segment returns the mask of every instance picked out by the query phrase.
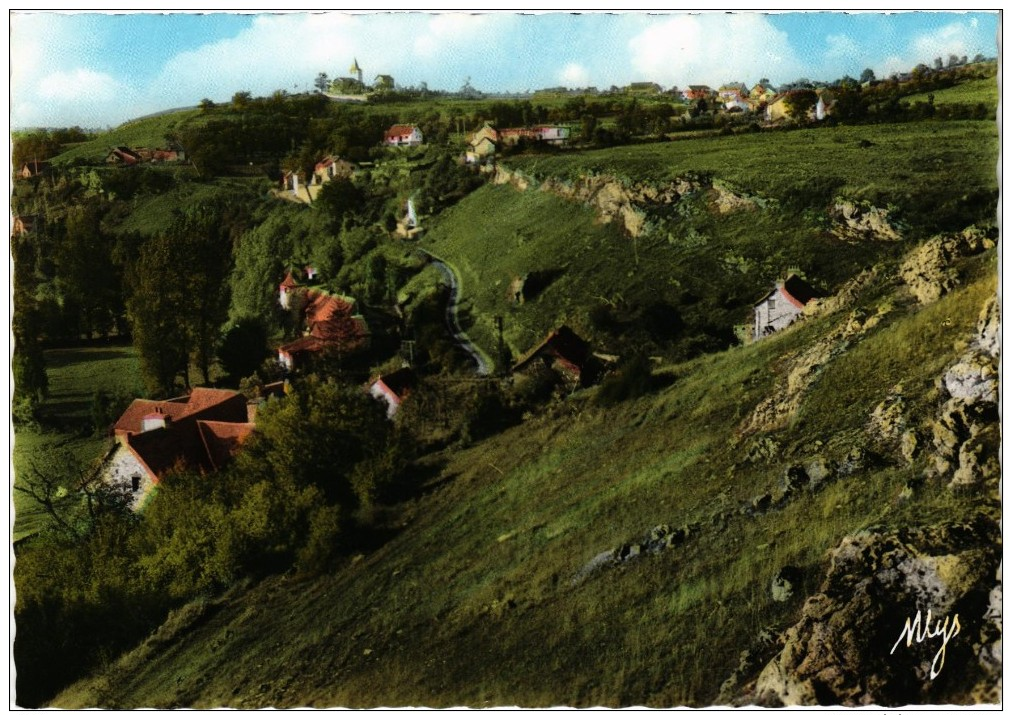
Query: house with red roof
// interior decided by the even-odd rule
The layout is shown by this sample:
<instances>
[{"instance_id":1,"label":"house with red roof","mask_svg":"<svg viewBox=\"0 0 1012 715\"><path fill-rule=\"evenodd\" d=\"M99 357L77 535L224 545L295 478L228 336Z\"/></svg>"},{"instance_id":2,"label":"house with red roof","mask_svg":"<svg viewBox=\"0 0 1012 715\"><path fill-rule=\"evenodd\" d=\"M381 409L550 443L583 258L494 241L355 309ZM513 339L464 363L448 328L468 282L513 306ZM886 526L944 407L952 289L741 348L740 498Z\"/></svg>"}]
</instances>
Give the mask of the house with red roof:
<instances>
[{"instance_id":1,"label":"house with red roof","mask_svg":"<svg viewBox=\"0 0 1012 715\"><path fill-rule=\"evenodd\" d=\"M306 293L306 299L302 312L305 323L305 332L303 336L278 348L278 360L289 371L298 370L318 355L347 355L356 353L368 347L370 335L368 326L363 316L358 314L355 298L330 295L320 290L308 289ZM285 295L289 297L293 288L288 288Z\"/></svg>"},{"instance_id":2,"label":"house with red roof","mask_svg":"<svg viewBox=\"0 0 1012 715\"><path fill-rule=\"evenodd\" d=\"M117 164L125 166L129 166L141 163L144 159L141 154L125 146L118 146L112 148L105 161L110 164Z\"/></svg>"},{"instance_id":3,"label":"house with red roof","mask_svg":"<svg viewBox=\"0 0 1012 715\"><path fill-rule=\"evenodd\" d=\"M513 372L523 372L543 366L562 374L568 381L586 385L590 384L600 374L600 367L592 352L590 345L567 326L563 325L548 334L545 339L530 349L513 367Z\"/></svg>"},{"instance_id":4,"label":"house with red roof","mask_svg":"<svg viewBox=\"0 0 1012 715\"><path fill-rule=\"evenodd\" d=\"M225 465L254 430L245 396L236 391L199 387L187 395L167 400L135 399L112 427L116 442L104 459L100 469L104 481L132 493L134 509L142 506L151 491L168 472L176 468L211 474Z\"/></svg>"},{"instance_id":5,"label":"house with red roof","mask_svg":"<svg viewBox=\"0 0 1012 715\"><path fill-rule=\"evenodd\" d=\"M27 179L40 175L48 171L50 167L50 163L45 161L40 161L34 159L24 163L16 175L20 178Z\"/></svg>"},{"instance_id":6,"label":"house with red roof","mask_svg":"<svg viewBox=\"0 0 1012 715\"><path fill-rule=\"evenodd\" d=\"M417 383L416 377L412 369L408 367L404 367L389 374L379 376L370 386L369 391L372 396L387 403L387 419L392 419L398 410L401 404Z\"/></svg>"},{"instance_id":7,"label":"house with red roof","mask_svg":"<svg viewBox=\"0 0 1012 715\"><path fill-rule=\"evenodd\" d=\"M793 273L787 279L776 282L775 287L753 306L752 340L757 340L785 328L796 320L809 302L818 296L817 291L805 281Z\"/></svg>"},{"instance_id":8,"label":"house with red roof","mask_svg":"<svg viewBox=\"0 0 1012 715\"><path fill-rule=\"evenodd\" d=\"M423 135L418 125L396 124L386 131L384 137L384 143L389 146L420 146L423 142Z\"/></svg>"}]
</instances>

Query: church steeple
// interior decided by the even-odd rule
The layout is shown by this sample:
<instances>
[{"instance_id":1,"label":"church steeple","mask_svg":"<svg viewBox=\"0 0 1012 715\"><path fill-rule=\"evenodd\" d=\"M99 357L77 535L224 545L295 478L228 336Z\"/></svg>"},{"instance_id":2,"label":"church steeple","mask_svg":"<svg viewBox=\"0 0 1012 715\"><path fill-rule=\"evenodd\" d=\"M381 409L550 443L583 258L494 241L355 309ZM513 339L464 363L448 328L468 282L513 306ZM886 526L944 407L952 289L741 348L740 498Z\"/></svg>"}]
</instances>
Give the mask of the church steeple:
<instances>
[{"instance_id":1,"label":"church steeple","mask_svg":"<svg viewBox=\"0 0 1012 715\"><path fill-rule=\"evenodd\" d=\"M350 67L349 71L361 84L363 80L363 72L358 63L356 58L355 58L352 66Z\"/></svg>"}]
</instances>

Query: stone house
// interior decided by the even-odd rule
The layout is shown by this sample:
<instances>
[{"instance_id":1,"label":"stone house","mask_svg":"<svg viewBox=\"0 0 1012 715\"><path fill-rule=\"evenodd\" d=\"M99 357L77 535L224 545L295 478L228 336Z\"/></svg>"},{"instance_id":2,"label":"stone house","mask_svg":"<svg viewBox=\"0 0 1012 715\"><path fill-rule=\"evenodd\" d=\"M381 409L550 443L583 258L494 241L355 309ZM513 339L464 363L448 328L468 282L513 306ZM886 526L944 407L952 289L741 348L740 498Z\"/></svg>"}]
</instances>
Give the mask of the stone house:
<instances>
[{"instance_id":1,"label":"stone house","mask_svg":"<svg viewBox=\"0 0 1012 715\"><path fill-rule=\"evenodd\" d=\"M166 400L135 399L113 426L115 441L99 468L103 481L133 495L132 507L139 509L165 474L177 468L206 473L214 472L224 466L254 430L246 398L236 391L197 387L188 395Z\"/></svg>"},{"instance_id":2,"label":"stone house","mask_svg":"<svg viewBox=\"0 0 1012 715\"><path fill-rule=\"evenodd\" d=\"M803 311L806 304L818 296L816 290L797 275L791 274L787 279L776 282L775 287L753 306L752 340L758 340L780 330L794 322Z\"/></svg>"}]
</instances>

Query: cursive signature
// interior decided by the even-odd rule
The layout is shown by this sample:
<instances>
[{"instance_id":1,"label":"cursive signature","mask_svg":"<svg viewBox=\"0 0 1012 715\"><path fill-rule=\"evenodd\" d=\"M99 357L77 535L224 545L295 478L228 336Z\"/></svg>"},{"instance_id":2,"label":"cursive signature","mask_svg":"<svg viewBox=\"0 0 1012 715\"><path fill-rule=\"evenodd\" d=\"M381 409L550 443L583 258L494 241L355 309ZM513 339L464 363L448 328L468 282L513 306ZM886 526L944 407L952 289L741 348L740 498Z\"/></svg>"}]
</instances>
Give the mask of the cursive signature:
<instances>
[{"instance_id":1,"label":"cursive signature","mask_svg":"<svg viewBox=\"0 0 1012 715\"><path fill-rule=\"evenodd\" d=\"M893 654L905 638L907 648L911 646L915 640L920 643L927 639L942 638L942 644L932 660L930 672L930 679L934 680L944 667L946 647L950 639L960 632L960 627L958 614L953 616L950 624L949 616L932 624L932 613L929 608L923 622L920 609L912 621L908 616L899 638L889 653Z\"/></svg>"}]
</instances>

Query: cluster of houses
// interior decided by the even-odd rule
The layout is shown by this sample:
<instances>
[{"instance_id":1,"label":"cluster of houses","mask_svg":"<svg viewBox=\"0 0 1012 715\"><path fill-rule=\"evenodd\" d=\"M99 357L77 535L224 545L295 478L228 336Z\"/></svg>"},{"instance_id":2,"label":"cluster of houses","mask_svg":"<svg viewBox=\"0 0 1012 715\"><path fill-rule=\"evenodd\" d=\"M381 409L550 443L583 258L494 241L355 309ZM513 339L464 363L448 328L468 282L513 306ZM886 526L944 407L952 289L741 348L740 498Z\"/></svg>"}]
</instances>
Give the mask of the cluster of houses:
<instances>
[{"instance_id":1,"label":"cluster of houses","mask_svg":"<svg viewBox=\"0 0 1012 715\"><path fill-rule=\"evenodd\" d=\"M185 161L185 154L182 150L174 148L169 149L157 148L159 149L139 148L135 149L125 146L114 146L106 157L105 163L123 166L131 166L142 163L161 163Z\"/></svg>"},{"instance_id":2,"label":"cluster of houses","mask_svg":"<svg viewBox=\"0 0 1012 715\"><path fill-rule=\"evenodd\" d=\"M339 358L366 350L370 344L369 326L357 309L357 303L353 297L331 295L318 286L311 286L318 276L313 266L306 266L302 273L305 281L301 283L295 279L295 270L289 270L279 287L279 303L285 310L298 310L305 327L304 334L297 339L278 347L278 361L289 371L303 369L319 356L335 356Z\"/></svg>"},{"instance_id":3,"label":"cluster of houses","mask_svg":"<svg viewBox=\"0 0 1012 715\"><path fill-rule=\"evenodd\" d=\"M483 127L469 137L467 150L465 154L465 161L472 164L479 163L494 155L501 147L515 145L521 141L542 142L550 145L559 146L565 145L571 139L571 128L563 125L542 125L519 128L497 128L487 121Z\"/></svg>"},{"instance_id":4,"label":"cluster of houses","mask_svg":"<svg viewBox=\"0 0 1012 715\"><path fill-rule=\"evenodd\" d=\"M324 184L334 179L348 179L356 172L356 165L348 161L332 155L328 155L315 164L311 174L307 177L299 170L290 170L283 173L281 179L281 192L284 197L297 201L308 203L315 201Z\"/></svg>"},{"instance_id":5,"label":"cluster of houses","mask_svg":"<svg viewBox=\"0 0 1012 715\"><path fill-rule=\"evenodd\" d=\"M728 83L715 90L706 85L691 85L680 92L680 96L687 102L697 102L701 100L723 108L726 112L762 113L765 121L776 122L789 117L787 98L795 91L777 92L773 87L759 82L750 89L744 83ZM835 97L830 89L821 88L814 90L818 99L809 114L809 119L820 121L832 113Z\"/></svg>"}]
</instances>

